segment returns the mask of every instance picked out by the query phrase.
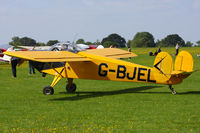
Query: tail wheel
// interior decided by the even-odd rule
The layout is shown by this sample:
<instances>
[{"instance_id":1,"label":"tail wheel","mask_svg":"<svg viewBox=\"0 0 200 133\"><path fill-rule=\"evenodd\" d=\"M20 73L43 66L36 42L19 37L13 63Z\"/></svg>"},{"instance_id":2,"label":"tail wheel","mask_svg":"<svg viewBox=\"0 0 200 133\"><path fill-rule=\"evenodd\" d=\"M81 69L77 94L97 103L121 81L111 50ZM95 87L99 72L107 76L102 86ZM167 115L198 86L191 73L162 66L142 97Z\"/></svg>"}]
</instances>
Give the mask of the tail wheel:
<instances>
[{"instance_id":1,"label":"tail wheel","mask_svg":"<svg viewBox=\"0 0 200 133\"><path fill-rule=\"evenodd\" d=\"M46 95L53 95L54 94L54 90L51 86L47 86L43 88L43 94Z\"/></svg>"},{"instance_id":2,"label":"tail wheel","mask_svg":"<svg viewBox=\"0 0 200 133\"><path fill-rule=\"evenodd\" d=\"M176 94L176 91L174 89L173 87L172 89L172 85L169 85L169 88L174 96Z\"/></svg>"},{"instance_id":3,"label":"tail wheel","mask_svg":"<svg viewBox=\"0 0 200 133\"><path fill-rule=\"evenodd\" d=\"M173 89L172 94L175 95L176 93L175 89L174 91Z\"/></svg>"},{"instance_id":4,"label":"tail wheel","mask_svg":"<svg viewBox=\"0 0 200 133\"><path fill-rule=\"evenodd\" d=\"M76 91L76 84L72 83L72 84L69 88L69 84L66 85L66 88L67 92L72 93Z\"/></svg>"}]
</instances>

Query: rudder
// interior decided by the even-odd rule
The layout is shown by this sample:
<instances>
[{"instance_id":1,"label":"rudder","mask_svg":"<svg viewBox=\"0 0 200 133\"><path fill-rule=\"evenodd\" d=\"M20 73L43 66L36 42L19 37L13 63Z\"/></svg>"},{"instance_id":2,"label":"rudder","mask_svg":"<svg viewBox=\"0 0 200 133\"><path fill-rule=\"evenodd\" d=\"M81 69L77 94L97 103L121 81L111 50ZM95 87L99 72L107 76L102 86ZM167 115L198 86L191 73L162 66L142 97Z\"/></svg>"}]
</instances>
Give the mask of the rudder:
<instances>
[{"instance_id":1,"label":"rudder","mask_svg":"<svg viewBox=\"0 0 200 133\"><path fill-rule=\"evenodd\" d=\"M182 71L189 72L193 71L193 58L191 54L189 52L185 51L181 51L177 56L175 62L175 69L173 70L178 71Z\"/></svg>"},{"instance_id":2,"label":"rudder","mask_svg":"<svg viewBox=\"0 0 200 133\"><path fill-rule=\"evenodd\" d=\"M160 52L156 57L154 63L154 65L153 70L155 74L154 75L157 81L164 82L168 81L170 79L172 71L173 71L173 60L171 56L172 55L170 55L166 52Z\"/></svg>"}]
</instances>

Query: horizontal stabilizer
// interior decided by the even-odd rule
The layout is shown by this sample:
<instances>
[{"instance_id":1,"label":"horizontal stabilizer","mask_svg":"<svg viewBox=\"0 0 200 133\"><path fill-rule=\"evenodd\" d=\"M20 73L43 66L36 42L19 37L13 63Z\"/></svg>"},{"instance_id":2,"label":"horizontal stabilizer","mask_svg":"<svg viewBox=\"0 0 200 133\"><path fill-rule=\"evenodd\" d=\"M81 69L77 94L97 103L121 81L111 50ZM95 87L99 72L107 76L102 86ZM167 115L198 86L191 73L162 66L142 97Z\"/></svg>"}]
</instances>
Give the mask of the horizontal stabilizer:
<instances>
[{"instance_id":1,"label":"horizontal stabilizer","mask_svg":"<svg viewBox=\"0 0 200 133\"><path fill-rule=\"evenodd\" d=\"M171 75L173 76L176 75L184 75L193 74L191 73L195 72L197 71L192 71L188 72L184 71L173 71Z\"/></svg>"},{"instance_id":2,"label":"horizontal stabilizer","mask_svg":"<svg viewBox=\"0 0 200 133\"><path fill-rule=\"evenodd\" d=\"M196 70L194 71L187 71L189 72L183 71L173 71L172 74L170 74L172 78L176 78L177 80L177 78L182 80L186 78L192 74L194 72L198 71L200 70Z\"/></svg>"},{"instance_id":3,"label":"horizontal stabilizer","mask_svg":"<svg viewBox=\"0 0 200 133\"><path fill-rule=\"evenodd\" d=\"M200 71L200 70L194 70L192 71L173 71L171 75L173 76L178 75L184 76L185 75L189 75L195 72Z\"/></svg>"},{"instance_id":4,"label":"horizontal stabilizer","mask_svg":"<svg viewBox=\"0 0 200 133\"><path fill-rule=\"evenodd\" d=\"M89 61L91 60L83 56L79 55L76 54L68 51L8 51L3 53L10 56L12 56L20 58L27 60L30 60L40 62L64 62L69 61L67 62L76 61Z\"/></svg>"}]
</instances>

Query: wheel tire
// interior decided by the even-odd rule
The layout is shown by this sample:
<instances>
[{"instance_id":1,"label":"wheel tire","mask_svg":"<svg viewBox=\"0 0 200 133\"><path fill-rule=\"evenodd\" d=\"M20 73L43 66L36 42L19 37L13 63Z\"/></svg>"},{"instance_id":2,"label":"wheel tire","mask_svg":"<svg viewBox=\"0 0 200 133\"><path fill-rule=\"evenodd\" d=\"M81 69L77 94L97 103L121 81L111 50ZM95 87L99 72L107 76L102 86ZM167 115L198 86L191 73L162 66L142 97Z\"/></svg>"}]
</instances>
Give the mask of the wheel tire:
<instances>
[{"instance_id":1,"label":"wheel tire","mask_svg":"<svg viewBox=\"0 0 200 133\"><path fill-rule=\"evenodd\" d=\"M176 91L174 89L172 92L173 95L176 95Z\"/></svg>"},{"instance_id":2,"label":"wheel tire","mask_svg":"<svg viewBox=\"0 0 200 133\"><path fill-rule=\"evenodd\" d=\"M53 95L54 94L54 90L51 86L47 86L43 88L43 94L46 95Z\"/></svg>"},{"instance_id":3,"label":"wheel tire","mask_svg":"<svg viewBox=\"0 0 200 133\"><path fill-rule=\"evenodd\" d=\"M68 83L66 86L66 90L68 93L72 93L76 91L76 84L72 83L71 87L69 87Z\"/></svg>"}]
</instances>

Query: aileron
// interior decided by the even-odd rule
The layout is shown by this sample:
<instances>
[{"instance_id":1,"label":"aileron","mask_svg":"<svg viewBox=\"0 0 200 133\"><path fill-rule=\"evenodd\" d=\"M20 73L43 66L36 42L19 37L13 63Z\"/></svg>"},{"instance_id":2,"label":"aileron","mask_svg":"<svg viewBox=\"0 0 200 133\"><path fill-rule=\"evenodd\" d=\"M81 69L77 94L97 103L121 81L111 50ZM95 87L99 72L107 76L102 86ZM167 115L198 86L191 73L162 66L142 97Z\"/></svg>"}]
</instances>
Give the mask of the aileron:
<instances>
[{"instance_id":1,"label":"aileron","mask_svg":"<svg viewBox=\"0 0 200 133\"><path fill-rule=\"evenodd\" d=\"M91 54L93 54L103 56L117 59L118 58L125 58L138 56L136 54L128 52L128 51L123 50L115 48L105 48L103 49L96 49L84 51Z\"/></svg>"}]
</instances>

